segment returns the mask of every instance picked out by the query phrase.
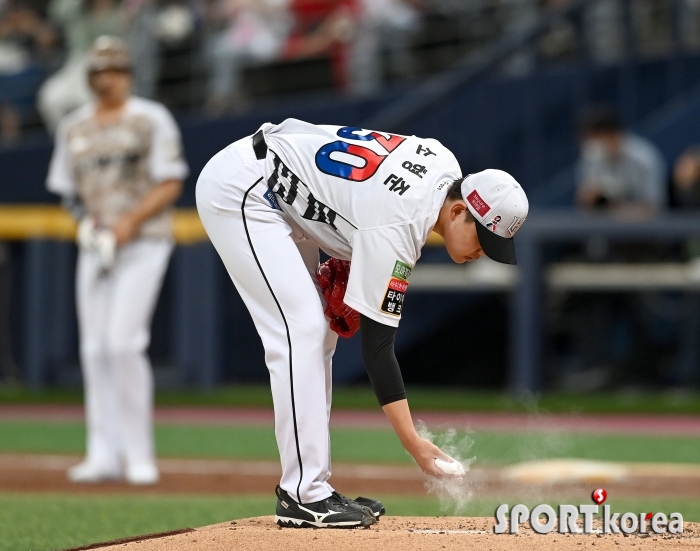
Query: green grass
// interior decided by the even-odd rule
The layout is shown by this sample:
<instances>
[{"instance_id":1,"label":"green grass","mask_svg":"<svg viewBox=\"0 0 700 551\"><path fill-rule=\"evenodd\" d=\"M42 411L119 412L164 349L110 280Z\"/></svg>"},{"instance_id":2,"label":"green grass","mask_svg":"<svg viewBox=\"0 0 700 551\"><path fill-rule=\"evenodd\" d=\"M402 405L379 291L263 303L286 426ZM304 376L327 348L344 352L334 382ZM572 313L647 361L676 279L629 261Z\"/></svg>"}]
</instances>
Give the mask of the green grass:
<instances>
[{"instance_id":1,"label":"green grass","mask_svg":"<svg viewBox=\"0 0 700 551\"><path fill-rule=\"evenodd\" d=\"M232 519L269 514L274 506L274 497L241 497L161 496L77 496L30 494L9 494L0 496L0 551L37 551L61 549L136 535L207 525Z\"/></svg>"},{"instance_id":2,"label":"green grass","mask_svg":"<svg viewBox=\"0 0 700 551\"><path fill-rule=\"evenodd\" d=\"M700 393L616 393L572 394L550 393L527 399L516 399L506 394L487 391L472 391L456 389L409 387L408 391L409 401L413 410L456 411L549 412L568 413L601 413L700 414ZM179 391L157 391L155 404L166 406L257 407L271 407L272 403L269 387L261 385L241 385L218 388L210 391L191 390ZM0 404L82 404L82 392L78 390L55 389L37 392L33 392L19 386L0 387ZM353 387L339 387L334 390L334 408L379 410L372 390L367 386Z\"/></svg>"},{"instance_id":3,"label":"green grass","mask_svg":"<svg viewBox=\"0 0 700 551\"><path fill-rule=\"evenodd\" d=\"M73 496L42 494L0 494L0 551L49 551L137 535L172 530L187 527L195 527L247 517L274 514L274 496L239 496L235 497L205 496ZM613 512L647 511L682 512L686 521L700 521L700 504L694 499L637 501L621 500L610 502ZM432 516L444 514L435 498L376 496L382 498L389 514L404 516ZM492 500L474 500L463 514L470 516L491 516L499 502Z\"/></svg>"},{"instance_id":4,"label":"green grass","mask_svg":"<svg viewBox=\"0 0 700 551\"><path fill-rule=\"evenodd\" d=\"M477 464L505 464L543 458L572 457L614 461L632 461L700 463L700 437L671 436L601 435L590 434L485 432L466 435L460 434L448 443L462 457L477 456ZM273 427L206 426L183 426L161 425L156 427L157 453L162 457L251 459L278 460ZM49 423L0 421L0 452L78 454L83 453L85 433L82 423ZM410 464L412 460L403 449L394 433L389 429L334 428L331 432L334 462L349 462ZM436 442L441 446L445 443L443 439Z\"/></svg>"}]
</instances>

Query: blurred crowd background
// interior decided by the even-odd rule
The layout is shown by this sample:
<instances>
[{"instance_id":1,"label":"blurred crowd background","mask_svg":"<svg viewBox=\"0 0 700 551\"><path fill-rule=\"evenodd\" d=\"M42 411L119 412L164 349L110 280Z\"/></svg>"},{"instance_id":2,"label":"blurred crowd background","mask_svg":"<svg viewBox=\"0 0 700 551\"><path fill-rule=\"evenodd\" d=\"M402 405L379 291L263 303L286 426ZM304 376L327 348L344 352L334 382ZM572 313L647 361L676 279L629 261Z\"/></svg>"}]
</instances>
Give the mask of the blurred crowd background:
<instances>
[{"instance_id":1,"label":"blurred crowd background","mask_svg":"<svg viewBox=\"0 0 700 551\"><path fill-rule=\"evenodd\" d=\"M541 264L574 268L583 264L623 267L597 286L569 283L550 288L546 268L538 272L541 281L487 286L420 284L409 299L397 346L407 382L575 391L610 389L696 388L700 381L700 302L696 296L700 279L700 127L700 0L239 0L0 0L0 204L56 203L43 189L50 136L62 116L91 99L85 80L85 54L96 37L107 34L125 37L133 53L135 94L164 102L180 120L192 173L180 206L191 208L195 178L203 165L218 149L252 131L262 122L297 117L320 123L366 126L438 138L455 152L465 173L490 167L507 169L522 182L532 201L534 220L556 210L549 232L561 232L561 215L593 220L589 235L555 243L537 242ZM176 253L156 317L151 350L163 384L213 384L266 378L260 346L239 300L210 253L191 245ZM9 229L0 248L0 373L7 379L24 380L33 385L76 384L78 377L70 271L72 250L65 243L50 251L13 238ZM535 284L549 288L534 299L541 312L542 347L535 359L537 375L518 378L517 338L512 293L534 293ZM337 381L348 383L364 380L357 344L344 343L337 356ZM658 239L642 232L617 241L615 228L601 229L600 218L659 226ZM446 257L438 248L425 252L425 263L444 266ZM662 232L678 220L690 228L680 237ZM214 287L216 301L186 286ZM197 314L180 312L189 301L204 309ZM634 267L654 265L640 280ZM485 278L507 277L494 268ZM61 317L60 324L45 321L51 314ZM41 295L54 306L36 305ZM199 326L188 333L188 321Z\"/></svg>"},{"instance_id":2,"label":"blurred crowd background","mask_svg":"<svg viewBox=\"0 0 700 551\"><path fill-rule=\"evenodd\" d=\"M384 86L414 80L445 69L459 58L509 34L517 36L550 9L565 7L571 0L79 0L1 0L0 5L0 131L4 144L16 143L22 132L43 126L52 132L61 116L90 98L84 75L85 55L96 37L106 34L124 37L130 45L135 62L135 94L164 102L170 108L214 117L250 110L260 98L328 88L354 95L377 93ZM583 48L594 63L613 63L623 61L630 39L640 57L649 58L672 54L675 38L690 53L700 49L700 4L695 0L636 0L627 14L623 0L591 1L577 20L562 21L509 59L502 68L506 74L524 75L543 63L563 63L575 59ZM629 29L625 17L632 19Z\"/></svg>"}]
</instances>

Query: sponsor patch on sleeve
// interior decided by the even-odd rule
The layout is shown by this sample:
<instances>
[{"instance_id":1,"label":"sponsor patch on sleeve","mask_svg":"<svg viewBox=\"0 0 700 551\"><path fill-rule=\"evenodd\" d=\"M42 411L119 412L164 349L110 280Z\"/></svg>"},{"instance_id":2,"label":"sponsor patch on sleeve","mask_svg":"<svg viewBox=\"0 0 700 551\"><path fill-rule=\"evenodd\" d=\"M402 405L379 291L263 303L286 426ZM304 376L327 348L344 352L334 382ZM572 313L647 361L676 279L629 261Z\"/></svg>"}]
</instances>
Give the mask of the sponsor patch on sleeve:
<instances>
[{"instance_id":1,"label":"sponsor patch on sleeve","mask_svg":"<svg viewBox=\"0 0 700 551\"><path fill-rule=\"evenodd\" d=\"M467 197L467 200L470 204L481 217L485 216L492 208L482 199L477 191L473 190Z\"/></svg>"},{"instance_id":2,"label":"sponsor patch on sleeve","mask_svg":"<svg viewBox=\"0 0 700 551\"><path fill-rule=\"evenodd\" d=\"M408 282L404 280L395 277L391 277L387 290L381 306L381 311L396 316L401 316L404 299L408 286Z\"/></svg>"},{"instance_id":3,"label":"sponsor patch on sleeve","mask_svg":"<svg viewBox=\"0 0 700 551\"><path fill-rule=\"evenodd\" d=\"M392 276L402 280L407 281L410 275L412 270L411 266L399 260L397 260L393 271Z\"/></svg>"}]
</instances>

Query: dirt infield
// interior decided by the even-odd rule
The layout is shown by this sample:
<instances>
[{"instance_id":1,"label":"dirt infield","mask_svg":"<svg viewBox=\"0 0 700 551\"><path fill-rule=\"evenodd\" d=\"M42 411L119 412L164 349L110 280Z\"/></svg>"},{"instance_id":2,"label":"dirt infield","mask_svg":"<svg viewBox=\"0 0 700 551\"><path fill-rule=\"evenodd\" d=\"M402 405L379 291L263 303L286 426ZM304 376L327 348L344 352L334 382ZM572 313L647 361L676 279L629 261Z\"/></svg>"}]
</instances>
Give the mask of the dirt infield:
<instances>
[{"instance_id":1,"label":"dirt infield","mask_svg":"<svg viewBox=\"0 0 700 551\"><path fill-rule=\"evenodd\" d=\"M306 551L310 549L333 551L355 549L366 551L405 550L440 551L444 550L505 551L525 550L548 551L566 551L592 547L599 551L628 549L636 551L681 549L685 550L700 549L700 524L686 522L684 533L680 535L665 535L643 534L626 536L622 535L596 534L589 535L552 533L542 536L523 526L519 533L498 535L493 533L494 520L489 518L437 517L387 517L368 529L343 530L281 529L274 524L273 517L259 517L205 527L189 532L98 547L102 551L229 551L235 549L254 549L258 551Z\"/></svg>"},{"instance_id":2,"label":"dirt infield","mask_svg":"<svg viewBox=\"0 0 700 551\"><path fill-rule=\"evenodd\" d=\"M166 459L160 459L161 481L154 486L137 487L118 482L95 484L73 484L66 479L66 470L80 461L79 456L26 455L0 454L0 492L43 492L105 494L161 494L165 493L220 494L271 494L281 475L279 463L266 461L245 461ZM475 495L508 498L542 496L564 496L587 495L600 483L604 483L607 490L618 497L633 498L639 497L700 498L700 465L600 463L592 465L612 466L611 476L604 478L602 473L594 471L577 475L569 469L562 472L569 478L559 481L542 479L540 475L543 470L550 474L558 466L551 461L502 468L494 467L473 468L468 475ZM399 495L426 496L425 478L416 466L335 464L332 481L339 491L349 494ZM622 468L622 476L615 471Z\"/></svg>"}]
</instances>

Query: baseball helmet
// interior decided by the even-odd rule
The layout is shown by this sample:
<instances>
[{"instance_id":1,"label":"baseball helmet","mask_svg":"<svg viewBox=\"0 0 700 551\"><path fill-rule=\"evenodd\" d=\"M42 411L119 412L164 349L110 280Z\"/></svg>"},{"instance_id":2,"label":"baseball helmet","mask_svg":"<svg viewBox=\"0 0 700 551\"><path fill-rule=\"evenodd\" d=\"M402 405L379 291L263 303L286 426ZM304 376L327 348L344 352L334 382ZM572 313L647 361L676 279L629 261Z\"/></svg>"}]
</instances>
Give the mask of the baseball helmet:
<instances>
[{"instance_id":1,"label":"baseball helmet","mask_svg":"<svg viewBox=\"0 0 700 551\"><path fill-rule=\"evenodd\" d=\"M88 73L97 72L107 70L114 70L131 71L131 60L128 48L126 44L122 39L112 36L103 35L96 39L87 57L87 67Z\"/></svg>"}]
</instances>

